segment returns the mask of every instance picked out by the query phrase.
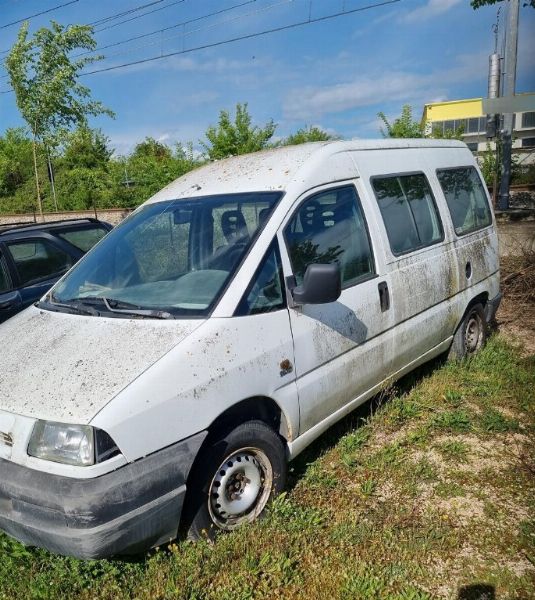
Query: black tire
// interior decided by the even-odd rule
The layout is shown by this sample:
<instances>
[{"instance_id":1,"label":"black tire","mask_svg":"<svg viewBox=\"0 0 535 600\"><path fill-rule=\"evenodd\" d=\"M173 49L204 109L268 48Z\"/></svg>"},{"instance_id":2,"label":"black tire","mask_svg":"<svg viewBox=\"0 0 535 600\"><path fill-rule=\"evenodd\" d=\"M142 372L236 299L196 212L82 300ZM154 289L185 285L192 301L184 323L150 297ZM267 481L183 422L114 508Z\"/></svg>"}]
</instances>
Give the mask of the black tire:
<instances>
[{"instance_id":1,"label":"black tire","mask_svg":"<svg viewBox=\"0 0 535 600\"><path fill-rule=\"evenodd\" d=\"M449 351L448 358L455 360L461 360L474 354L480 350L485 344L487 337L487 325L484 308L479 302L469 307L454 335L453 341Z\"/></svg>"},{"instance_id":2,"label":"black tire","mask_svg":"<svg viewBox=\"0 0 535 600\"><path fill-rule=\"evenodd\" d=\"M287 465L284 445L279 435L262 421L250 421L240 425L217 438L204 449L196 460L189 483L182 526L190 540L206 537L213 539L217 533L234 529L261 516L270 500L282 491L286 482Z\"/></svg>"}]
</instances>

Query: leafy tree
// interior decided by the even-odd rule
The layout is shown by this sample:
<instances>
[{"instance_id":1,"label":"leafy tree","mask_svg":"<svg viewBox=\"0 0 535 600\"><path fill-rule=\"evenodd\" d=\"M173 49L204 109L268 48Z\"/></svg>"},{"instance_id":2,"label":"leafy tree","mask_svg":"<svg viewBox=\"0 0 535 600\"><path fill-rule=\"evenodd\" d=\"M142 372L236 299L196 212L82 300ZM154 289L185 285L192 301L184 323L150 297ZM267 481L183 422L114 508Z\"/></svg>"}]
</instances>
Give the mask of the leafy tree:
<instances>
[{"instance_id":1,"label":"leafy tree","mask_svg":"<svg viewBox=\"0 0 535 600\"><path fill-rule=\"evenodd\" d=\"M221 110L217 126L210 126L206 131L207 142L200 141L208 156L212 160L258 151L267 147L275 131L277 125L271 120L262 127L252 126L252 120L247 108L247 103L243 104L237 103L234 122L230 119L229 111Z\"/></svg>"},{"instance_id":2,"label":"leafy tree","mask_svg":"<svg viewBox=\"0 0 535 600\"><path fill-rule=\"evenodd\" d=\"M37 199L41 215L42 205L37 162L37 145L40 140L47 148L56 147L64 134L73 126L86 124L88 115L108 114L113 117L113 113L99 102L91 99L90 90L78 82L79 75L83 68L99 60L100 56L86 56L76 59L71 58L71 53L78 49L93 51L96 47L91 27L83 25L72 25L65 27L52 20L50 28L44 27L35 32L32 38L28 37L28 22L23 22L16 41L5 61L11 85L15 93L17 105L32 135L33 141L33 157Z\"/></svg>"},{"instance_id":3,"label":"leafy tree","mask_svg":"<svg viewBox=\"0 0 535 600\"><path fill-rule=\"evenodd\" d=\"M4 136L0 138L0 196L9 195L14 194L18 188L32 177L32 145L31 140L27 138L23 128L6 129Z\"/></svg>"},{"instance_id":4,"label":"leafy tree","mask_svg":"<svg viewBox=\"0 0 535 600\"><path fill-rule=\"evenodd\" d=\"M60 164L67 168L72 169L78 167L82 167L92 169L102 168L106 169L113 152L109 147L109 138L103 134L101 130L93 130L84 125L69 133L63 147L63 155Z\"/></svg>"},{"instance_id":5,"label":"leafy tree","mask_svg":"<svg viewBox=\"0 0 535 600\"><path fill-rule=\"evenodd\" d=\"M131 181L126 190L129 194L133 204L138 204L146 200L156 192L175 179L199 165L200 161L194 157L191 145L185 149L179 144L172 148L162 142L158 142L151 138L147 138L136 146L132 154L121 165L123 181L126 181L126 173Z\"/></svg>"},{"instance_id":6,"label":"leafy tree","mask_svg":"<svg viewBox=\"0 0 535 600\"><path fill-rule=\"evenodd\" d=\"M477 9L487 5L493 5L504 0L471 0L470 3L473 9ZM523 6L530 6L535 9L535 0L526 0L523 2Z\"/></svg>"},{"instance_id":7,"label":"leafy tree","mask_svg":"<svg viewBox=\"0 0 535 600\"><path fill-rule=\"evenodd\" d=\"M163 143L158 141L151 137L146 137L143 141L137 144L134 149L132 157L135 158L153 158L157 160L164 160L172 158L172 151L170 147Z\"/></svg>"},{"instance_id":8,"label":"leafy tree","mask_svg":"<svg viewBox=\"0 0 535 600\"><path fill-rule=\"evenodd\" d=\"M296 145L310 142L325 141L337 139L337 137L330 134L315 126L310 126L298 129L296 133L290 135L285 139L283 140L281 145Z\"/></svg>"},{"instance_id":9,"label":"leafy tree","mask_svg":"<svg viewBox=\"0 0 535 600\"><path fill-rule=\"evenodd\" d=\"M384 124L386 131L381 128L381 132L384 137L397 138L420 138L425 137L425 126L419 121L415 121L412 116L412 107L409 105L403 105L401 115L392 122L389 121L383 112L379 112L378 116Z\"/></svg>"},{"instance_id":10,"label":"leafy tree","mask_svg":"<svg viewBox=\"0 0 535 600\"><path fill-rule=\"evenodd\" d=\"M461 140L464 132L464 128L460 127L456 129L448 129L443 132L435 130L428 132L426 125L423 121L417 121L412 118L412 107L409 105L404 105L400 116L391 123L387 118L383 112L379 112L378 115L385 125L386 131L381 128L381 132L384 137L397 138L424 138L447 139L456 139Z\"/></svg>"}]
</instances>

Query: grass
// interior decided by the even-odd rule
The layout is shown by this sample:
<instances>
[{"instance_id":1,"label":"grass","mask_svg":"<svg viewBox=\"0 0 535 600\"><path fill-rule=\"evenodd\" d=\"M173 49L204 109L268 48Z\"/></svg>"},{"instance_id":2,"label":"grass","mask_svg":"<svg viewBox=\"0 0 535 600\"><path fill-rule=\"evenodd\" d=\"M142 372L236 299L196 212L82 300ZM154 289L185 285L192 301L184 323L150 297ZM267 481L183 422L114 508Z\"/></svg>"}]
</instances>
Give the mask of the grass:
<instances>
[{"instance_id":1,"label":"grass","mask_svg":"<svg viewBox=\"0 0 535 600\"><path fill-rule=\"evenodd\" d=\"M535 451L535 357L526 357L499 337L493 337L482 353L465 363L434 362L398 383L396 389L365 406L332 429L291 464L288 490L273 502L265 519L250 527L219 538L215 544L178 542L133 560L80 561L26 548L0 533L0 599L168 599L175 598L232 600L266 598L425 600L491 597L520 600L535 597Z\"/></svg>"}]
</instances>

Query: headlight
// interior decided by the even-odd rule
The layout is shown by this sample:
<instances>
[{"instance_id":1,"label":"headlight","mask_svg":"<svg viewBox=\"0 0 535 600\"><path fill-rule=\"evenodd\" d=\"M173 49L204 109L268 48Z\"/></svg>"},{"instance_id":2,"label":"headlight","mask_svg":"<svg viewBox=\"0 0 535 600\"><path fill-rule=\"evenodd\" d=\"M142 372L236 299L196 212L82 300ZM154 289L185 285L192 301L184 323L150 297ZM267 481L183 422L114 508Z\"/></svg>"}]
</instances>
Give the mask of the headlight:
<instances>
[{"instance_id":1,"label":"headlight","mask_svg":"<svg viewBox=\"0 0 535 600\"><path fill-rule=\"evenodd\" d=\"M34 426L28 447L28 455L45 460L79 466L89 466L112 457L120 452L108 434L103 431L88 425L74 425L38 420Z\"/></svg>"}]
</instances>

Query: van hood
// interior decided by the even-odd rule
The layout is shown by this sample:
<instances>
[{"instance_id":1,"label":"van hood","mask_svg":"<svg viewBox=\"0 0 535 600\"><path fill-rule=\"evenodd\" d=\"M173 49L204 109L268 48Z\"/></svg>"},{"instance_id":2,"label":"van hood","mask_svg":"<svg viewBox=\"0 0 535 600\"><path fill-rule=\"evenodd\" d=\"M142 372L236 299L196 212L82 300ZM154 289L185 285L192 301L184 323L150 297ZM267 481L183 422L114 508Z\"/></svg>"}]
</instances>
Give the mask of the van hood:
<instances>
[{"instance_id":1,"label":"van hood","mask_svg":"<svg viewBox=\"0 0 535 600\"><path fill-rule=\"evenodd\" d=\"M0 325L0 409L30 417L68 423L87 424L117 394L202 324L202 320L164 320L93 317L46 311L31 307Z\"/></svg>"}]
</instances>

